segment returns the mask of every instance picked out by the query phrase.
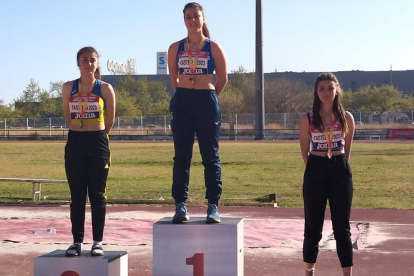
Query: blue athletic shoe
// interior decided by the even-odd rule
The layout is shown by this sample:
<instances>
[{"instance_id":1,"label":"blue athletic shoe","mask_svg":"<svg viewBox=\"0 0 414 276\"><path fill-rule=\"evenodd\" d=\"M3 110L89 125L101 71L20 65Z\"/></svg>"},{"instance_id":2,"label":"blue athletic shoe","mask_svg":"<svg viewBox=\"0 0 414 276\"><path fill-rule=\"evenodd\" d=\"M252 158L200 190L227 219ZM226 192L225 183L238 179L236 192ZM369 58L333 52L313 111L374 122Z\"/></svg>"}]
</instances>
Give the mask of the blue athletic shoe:
<instances>
[{"instance_id":1,"label":"blue athletic shoe","mask_svg":"<svg viewBox=\"0 0 414 276\"><path fill-rule=\"evenodd\" d=\"M174 223L178 223L182 222L187 221L189 220L189 216L187 214L187 210L185 206L185 202L175 203L176 208L175 213L175 214L172 220Z\"/></svg>"},{"instance_id":2,"label":"blue athletic shoe","mask_svg":"<svg viewBox=\"0 0 414 276\"><path fill-rule=\"evenodd\" d=\"M218 213L217 205L215 204L208 204L207 213L206 223L219 223L220 221L220 217Z\"/></svg>"}]
</instances>

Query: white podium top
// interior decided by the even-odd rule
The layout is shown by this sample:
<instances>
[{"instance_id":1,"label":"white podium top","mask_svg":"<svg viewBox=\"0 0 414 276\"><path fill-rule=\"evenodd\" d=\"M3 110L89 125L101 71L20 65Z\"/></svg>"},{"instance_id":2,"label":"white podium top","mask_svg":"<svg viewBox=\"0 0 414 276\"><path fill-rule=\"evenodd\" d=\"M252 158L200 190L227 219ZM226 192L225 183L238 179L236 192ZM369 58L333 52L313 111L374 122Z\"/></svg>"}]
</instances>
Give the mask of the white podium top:
<instances>
[{"instance_id":1,"label":"white podium top","mask_svg":"<svg viewBox=\"0 0 414 276\"><path fill-rule=\"evenodd\" d=\"M81 256L66 257L65 254L66 250L56 250L51 252L37 257L38 258L57 258L74 259L78 258L87 259L101 259L108 260L108 263L112 262L127 254L127 252L125 251L105 251L105 255L103 256L91 256L91 251L89 250L83 250Z\"/></svg>"},{"instance_id":2,"label":"white podium top","mask_svg":"<svg viewBox=\"0 0 414 276\"><path fill-rule=\"evenodd\" d=\"M190 217L190 220L186 222L178 223L173 223L172 221L172 217L165 217L154 223L154 225L158 224L165 225L202 225L214 226L227 225L237 225L244 219L240 218L236 218L222 217L220 218L221 222L219 223L206 223L206 218L204 217Z\"/></svg>"}]
</instances>

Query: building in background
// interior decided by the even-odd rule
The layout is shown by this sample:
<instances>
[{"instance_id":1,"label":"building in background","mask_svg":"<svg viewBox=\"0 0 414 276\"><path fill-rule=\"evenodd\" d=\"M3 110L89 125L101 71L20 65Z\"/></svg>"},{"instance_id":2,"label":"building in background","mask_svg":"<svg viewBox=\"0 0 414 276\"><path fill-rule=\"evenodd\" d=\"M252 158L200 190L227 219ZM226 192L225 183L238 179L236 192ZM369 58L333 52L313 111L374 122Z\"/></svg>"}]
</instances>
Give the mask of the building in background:
<instances>
[{"instance_id":1,"label":"building in background","mask_svg":"<svg viewBox=\"0 0 414 276\"><path fill-rule=\"evenodd\" d=\"M414 70L396 71L360 71L343 71L333 72L338 78L344 91L350 90L352 91L356 91L363 86L380 86L384 84L391 85L409 95L414 96ZM313 87L316 77L323 72L273 72L264 74L264 82L282 78L300 81ZM172 95L174 91L173 90L168 75L163 73L164 74L150 75L132 75L133 78L144 77L149 81L161 81L167 83L167 91ZM126 77L126 75L103 75L102 80L106 81L116 88L118 83L118 79L121 78ZM233 74L228 74L229 80L232 79ZM215 76L213 76L213 83L215 80ZM165 68L168 65L165 61ZM158 52L157 54L157 61L158 59ZM165 60L167 57L165 53Z\"/></svg>"}]
</instances>

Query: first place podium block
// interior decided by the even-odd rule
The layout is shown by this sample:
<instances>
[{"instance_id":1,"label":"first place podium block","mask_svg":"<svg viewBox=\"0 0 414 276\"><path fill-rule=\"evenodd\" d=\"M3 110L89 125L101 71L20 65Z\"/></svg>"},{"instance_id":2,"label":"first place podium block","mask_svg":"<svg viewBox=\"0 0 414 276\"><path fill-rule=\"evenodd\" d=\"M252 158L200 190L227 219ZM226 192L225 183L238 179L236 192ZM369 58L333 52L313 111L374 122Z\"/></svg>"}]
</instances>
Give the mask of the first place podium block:
<instances>
[{"instance_id":1,"label":"first place podium block","mask_svg":"<svg viewBox=\"0 0 414 276\"><path fill-rule=\"evenodd\" d=\"M191 217L190 221L177 224L172 223L172 218L165 218L157 222L153 226L153 276L244 276L243 220L240 218L221 218L221 223L215 224L205 224L205 218L197 217Z\"/></svg>"},{"instance_id":2,"label":"first place podium block","mask_svg":"<svg viewBox=\"0 0 414 276\"><path fill-rule=\"evenodd\" d=\"M104 256L91 256L89 251L83 251L81 256L71 257L65 257L65 250L55 250L53 252L34 258L34 276L97 276L95 275L104 276L128 276L128 256L126 251L106 251Z\"/></svg>"}]
</instances>

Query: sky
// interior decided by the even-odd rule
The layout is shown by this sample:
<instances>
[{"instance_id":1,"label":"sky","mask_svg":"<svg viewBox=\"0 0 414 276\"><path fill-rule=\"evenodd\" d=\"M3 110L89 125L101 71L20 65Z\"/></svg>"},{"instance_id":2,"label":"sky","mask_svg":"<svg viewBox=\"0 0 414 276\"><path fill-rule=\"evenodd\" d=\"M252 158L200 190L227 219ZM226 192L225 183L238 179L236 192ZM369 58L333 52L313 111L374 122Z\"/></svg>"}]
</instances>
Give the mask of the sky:
<instances>
[{"instance_id":1,"label":"sky","mask_svg":"<svg viewBox=\"0 0 414 276\"><path fill-rule=\"evenodd\" d=\"M136 59L136 74L156 74L156 52L167 51L170 44L185 37L187 33L183 19L182 9L188 1L176 0L159 0L155 1L141 0L102 0L98 1L78 0L0 0L0 100L7 104L21 96L32 78L41 88L48 90L50 81L67 81L79 78L79 71L76 65L76 52L84 46L92 46L100 53L99 61L103 75L108 74L107 65L108 58L126 64L129 58ZM310 1L296 0L262 0L263 18L263 39L264 73L285 71L302 72L328 72L358 70L373 71L389 71L392 64L392 70L414 70L414 1L410 0L333 0L329 1L315 0ZM206 22L213 40L217 41L223 48L227 59L228 73L242 66L248 71L255 71L255 18L256 0L206 0L202 2Z\"/></svg>"}]
</instances>

